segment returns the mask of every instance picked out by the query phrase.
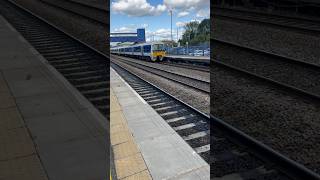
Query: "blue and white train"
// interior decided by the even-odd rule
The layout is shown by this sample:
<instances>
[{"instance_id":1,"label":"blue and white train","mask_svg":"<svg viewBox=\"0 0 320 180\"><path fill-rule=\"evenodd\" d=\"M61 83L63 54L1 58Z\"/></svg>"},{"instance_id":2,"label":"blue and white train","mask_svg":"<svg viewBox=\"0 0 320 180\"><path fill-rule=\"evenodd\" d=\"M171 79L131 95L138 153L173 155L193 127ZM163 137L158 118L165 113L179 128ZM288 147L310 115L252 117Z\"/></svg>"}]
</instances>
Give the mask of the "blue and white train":
<instances>
[{"instance_id":1,"label":"blue and white train","mask_svg":"<svg viewBox=\"0 0 320 180\"><path fill-rule=\"evenodd\" d=\"M138 44L127 46L123 46L115 47L111 48L111 52L112 54L126 56L135 58L144 59L152 61L162 61L166 54L165 47L163 43L161 42L151 42L149 43Z\"/></svg>"}]
</instances>

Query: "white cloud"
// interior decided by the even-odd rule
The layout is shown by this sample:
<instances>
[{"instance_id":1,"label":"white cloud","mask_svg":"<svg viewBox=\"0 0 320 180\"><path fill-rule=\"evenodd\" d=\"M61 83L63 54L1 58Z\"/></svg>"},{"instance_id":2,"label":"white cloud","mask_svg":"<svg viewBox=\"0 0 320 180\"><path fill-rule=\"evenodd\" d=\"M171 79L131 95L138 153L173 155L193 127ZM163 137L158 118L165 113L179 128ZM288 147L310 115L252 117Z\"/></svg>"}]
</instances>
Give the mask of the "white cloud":
<instances>
[{"instance_id":1,"label":"white cloud","mask_svg":"<svg viewBox=\"0 0 320 180\"><path fill-rule=\"evenodd\" d=\"M170 28L164 29L166 28L162 28L154 31L147 31L146 34L146 40L148 41L152 41L154 39L155 41L160 40L171 40L171 30ZM174 42L175 41L177 41L177 29L173 29L172 34ZM181 38L184 31L185 31L184 28L179 28L178 35L181 40Z\"/></svg>"},{"instance_id":2,"label":"white cloud","mask_svg":"<svg viewBox=\"0 0 320 180\"><path fill-rule=\"evenodd\" d=\"M141 26L142 28L146 28L149 27L149 24L142 24Z\"/></svg>"},{"instance_id":3,"label":"white cloud","mask_svg":"<svg viewBox=\"0 0 320 180\"><path fill-rule=\"evenodd\" d=\"M162 5L160 4L156 6L153 6L150 4L145 0L117 0L114 2L112 2L111 7L111 11L118 13L125 14L129 16L139 16L137 17L144 16L154 16L162 14L167 9L165 5Z\"/></svg>"},{"instance_id":4,"label":"white cloud","mask_svg":"<svg viewBox=\"0 0 320 180\"><path fill-rule=\"evenodd\" d=\"M164 4L169 8L182 9L186 10L187 9L200 9L204 7L209 7L210 4L210 0L164 0Z\"/></svg>"},{"instance_id":5,"label":"white cloud","mask_svg":"<svg viewBox=\"0 0 320 180\"><path fill-rule=\"evenodd\" d=\"M139 24L141 25L134 24L130 24L119 28L116 28L111 31L113 33L134 33L136 32L138 28L143 28L147 29L149 26L149 24Z\"/></svg>"},{"instance_id":6,"label":"white cloud","mask_svg":"<svg viewBox=\"0 0 320 180\"><path fill-rule=\"evenodd\" d=\"M154 32L155 35L164 39L171 39L171 30L170 29L166 29L162 28L157 30Z\"/></svg>"},{"instance_id":7,"label":"white cloud","mask_svg":"<svg viewBox=\"0 0 320 180\"><path fill-rule=\"evenodd\" d=\"M171 30L169 29L161 28L159 29L158 29L154 31L146 31L146 40L149 41L156 40L154 41L161 40L170 40L171 38ZM176 32L173 28L173 37L175 41L176 39Z\"/></svg>"},{"instance_id":8,"label":"white cloud","mask_svg":"<svg viewBox=\"0 0 320 180\"><path fill-rule=\"evenodd\" d=\"M201 18L208 18L210 15L210 10L208 9L202 9L198 11L196 15L196 17Z\"/></svg>"},{"instance_id":9,"label":"white cloud","mask_svg":"<svg viewBox=\"0 0 320 180\"><path fill-rule=\"evenodd\" d=\"M193 19L189 21L192 22L196 22L200 23L202 21L198 19Z\"/></svg>"},{"instance_id":10,"label":"white cloud","mask_svg":"<svg viewBox=\"0 0 320 180\"><path fill-rule=\"evenodd\" d=\"M119 33L123 33L132 32L136 32L137 30L137 26L134 24L128 24L130 25L126 25L122 27L113 29L114 30L110 32Z\"/></svg>"},{"instance_id":11,"label":"white cloud","mask_svg":"<svg viewBox=\"0 0 320 180\"><path fill-rule=\"evenodd\" d=\"M177 27L181 27L185 26L186 23L184 22L177 22L176 25Z\"/></svg>"},{"instance_id":12,"label":"white cloud","mask_svg":"<svg viewBox=\"0 0 320 180\"><path fill-rule=\"evenodd\" d=\"M189 12L185 11L181 11L183 12L179 12L177 16L179 17L183 17L189 15Z\"/></svg>"}]
</instances>

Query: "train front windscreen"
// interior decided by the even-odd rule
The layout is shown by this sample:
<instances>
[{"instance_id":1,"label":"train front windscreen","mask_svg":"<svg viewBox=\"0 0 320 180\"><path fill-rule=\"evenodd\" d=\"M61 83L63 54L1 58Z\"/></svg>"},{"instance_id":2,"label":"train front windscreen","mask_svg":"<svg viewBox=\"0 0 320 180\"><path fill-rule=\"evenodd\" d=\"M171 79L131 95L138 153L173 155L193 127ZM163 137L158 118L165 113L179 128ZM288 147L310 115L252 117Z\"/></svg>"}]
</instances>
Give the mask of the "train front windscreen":
<instances>
[{"instance_id":1,"label":"train front windscreen","mask_svg":"<svg viewBox=\"0 0 320 180\"><path fill-rule=\"evenodd\" d=\"M153 47L153 51L165 51L164 45L162 44L154 44Z\"/></svg>"}]
</instances>

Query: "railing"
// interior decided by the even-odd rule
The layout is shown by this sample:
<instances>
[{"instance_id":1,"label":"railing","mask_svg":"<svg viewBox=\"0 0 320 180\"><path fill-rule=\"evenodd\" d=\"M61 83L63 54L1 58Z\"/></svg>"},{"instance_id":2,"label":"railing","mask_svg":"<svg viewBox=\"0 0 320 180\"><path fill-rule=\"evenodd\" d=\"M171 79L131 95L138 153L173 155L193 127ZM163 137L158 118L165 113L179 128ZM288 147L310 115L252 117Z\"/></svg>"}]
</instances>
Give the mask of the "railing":
<instances>
[{"instance_id":1,"label":"railing","mask_svg":"<svg viewBox=\"0 0 320 180\"><path fill-rule=\"evenodd\" d=\"M179 55L196 56L210 56L210 46L207 44L203 45L195 46L184 46L176 47L170 48L172 47L166 47L166 51L168 55Z\"/></svg>"}]
</instances>

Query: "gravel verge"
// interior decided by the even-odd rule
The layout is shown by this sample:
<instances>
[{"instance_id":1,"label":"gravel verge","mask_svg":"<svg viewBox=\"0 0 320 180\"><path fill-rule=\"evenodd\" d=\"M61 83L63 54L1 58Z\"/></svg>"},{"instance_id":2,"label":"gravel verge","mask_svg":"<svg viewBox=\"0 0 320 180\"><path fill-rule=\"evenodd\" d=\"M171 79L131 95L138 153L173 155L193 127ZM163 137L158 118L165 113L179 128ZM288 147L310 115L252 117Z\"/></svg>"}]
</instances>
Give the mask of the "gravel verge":
<instances>
[{"instance_id":1,"label":"gravel verge","mask_svg":"<svg viewBox=\"0 0 320 180\"><path fill-rule=\"evenodd\" d=\"M191 78L203 80L209 82L210 82L210 73L197 70L190 69L182 67L173 66L157 63L140 60L118 56L115 57L126 59L126 61L134 62L135 63L149 66L163 70L168 71L185 76L191 77Z\"/></svg>"},{"instance_id":2,"label":"gravel verge","mask_svg":"<svg viewBox=\"0 0 320 180\"><path fill-rule=\"evenodd\" d=\"M213 36L217 37L220 39L229 41L248 46L253 47L275 53L285 56L294 58L311 63L320 64L320 51L318 50L320 47L320 37L293 32L280 29L273 27L264 26L247 22L238 22L231 20L221 19L214 17L214 24L212 21L213 32Z\"/></svg>"},{"instance_id":3,"label":"gravel verge","mask_svg":"<svg viewBox=\"0 0 320 180\"><path fill-rule=\"evenodd\" d=\"M70 11L78 15L85 16L85 18L91 19L92 21L96 21L100 23L105 24L109 21L107 16L106 15L108 12L104 10L90 5L88 6L85 4L72 1L58 0L41 0L41 1L53 6L62 8L63 10Z\"/></svg>"},{"instance_id":4,"label":"gravel verge","mask_svg":"<svg viewBox=\"0 0 320 180\"><path fill-rule=\"evenodd\" d=\"M85 4L99 8L104 9L108 11L109 11L109 7L110 3L109 2L111 1L107 0L68 0L66 1L71 1L78 2L84 4Z\"/></svg>"},{"instance_id":5,"label":"gravel verge","mask_svg":"<svg viewBox=\"0 0 320 180\"><path fill-rule=\"evenodd\" d=\"M90 20L85 19L77 15L62 10L46 4L38 0L13 0L25 8L29 10L43 18L67 32L71 34L81 40L85 42L107 55L109 52L109 42L107 42L109 36L108 31L109 33L109 26L103 26ZM106 16L110 15L106 13Z\"/></svg>"},{"instance_id":6,"label":"gravel verge","mask_svg":"<svg viewBox=\"0 0 320 180\"><path fill-rule=\"evenodd\" d=\"M320 149L318 145L320 138L319 130L320 126L319 121L320 103L309 99L305 99L296 95L280 90L273 86L264 84L259 81L218 66L211 66L211 82L212 86L211 105L211 112L214 116L218 117L259 140L292 159L304 165L318 173L320 172L320 161L319 157Z\"/></svg>"},{"instance_id":7,"label":"gravel verge","mask_svg":"<svg viewBox=\"0 0 320 180\"><path fill-rule=\"evenodd\" d=\"M303 66L300 64L291 63L277 58L268 56L245 50L222 43L218 42L214 42L213 48L220 53L215 56L217 60L254 73L264 77L266 77L282 83L285 83L290 85L304 90L315 94L320 95L320 68L312 68Z\"/></svg>"},{"instance_id":8,"label":"gravel verge","mask_svg":"<svg viewBox=\"0 0 320 180\"><path fill-rule=\"evenodd\" d=\"M208 94L210 93L210 89L209 82L205 82L197 80L194 79L189 77L181 76L177 74L166 71L160 70L156 68L149 66L142 65L134 62L130 62L125 60L117 60L129 65L145 71L148 72L149 72L160 77L163 77L170 80L174 81L179 84L182 84L186 86L207 92Z\"/></svg>"}]
</instances>

